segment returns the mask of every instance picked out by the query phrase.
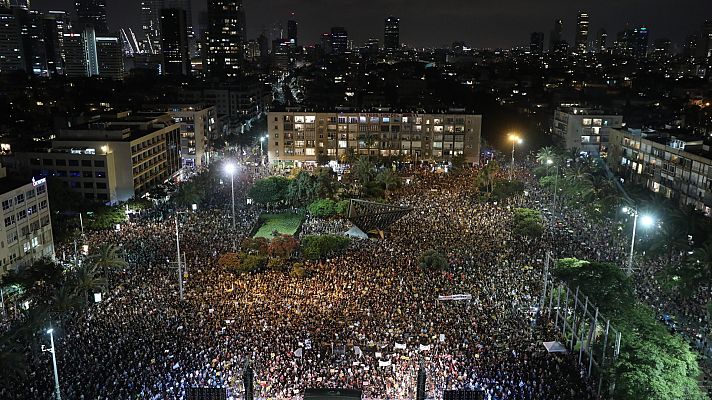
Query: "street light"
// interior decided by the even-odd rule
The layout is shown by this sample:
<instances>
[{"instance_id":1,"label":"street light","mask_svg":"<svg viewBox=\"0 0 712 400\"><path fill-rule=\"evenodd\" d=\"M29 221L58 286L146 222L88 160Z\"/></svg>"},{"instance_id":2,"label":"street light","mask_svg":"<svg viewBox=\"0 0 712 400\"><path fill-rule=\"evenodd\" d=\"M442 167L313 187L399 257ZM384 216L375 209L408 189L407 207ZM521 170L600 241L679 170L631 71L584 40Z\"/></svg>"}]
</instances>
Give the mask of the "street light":
<instances>
[{"instance_id":1,"label":"street light","mask_svg":"<svg viewBox=\"0 0 712 400\"><path fill-rule=\"evenodd\" d=\"M236 171L236 166L233 162L228 162L225 166L225 171L230 175L231 179L232 206L232 229L234 234L235 228L235 203L234 180L234 175Z\"/></svg>"},{"instance_id":2,"label":"street light","mask_svg":"<svg viewBox=\"0 0 712 400\"><path fill-rule=\"evenodd\" d=\"M59 383L55 347L53 339L53 328L50 328L45 332L50 335L51 347L46 349L44 345L42 345L42 352L50 352L52 355L55 386L55 396L56 400L61 400L60 388Z\"/></svg>"},{"instance_id":3,"label":"street light","mask_svg":"<svg viewBox=\"0 0 712 400\"><path fill-rule=\"evenodd\" d=\"M556 206L557 202L558 184L558 173L559 175L558 165L555 165L555 181L554 194L553 201L552 212L554 216L554 219L556 219ZM547 165L553 165L555 164L553 160L551 159L547 159L546 161Z\"/></svg>"},{"instance_id":4,"label":"street light","mask_svg":"<svg viewBox=\"0 0 712 400\"><path fill-rule=\"evenodd\" d=\"M655 220L651 215L646 215L640 216L637 206L635 208L623 207L622 211L625 213L634 217L631 243L629 257L628 256L627 274L632 276L633 268L633 261L634 249L637 227L639 216L641 219L641 224L645 227L651 227L655 224Z\"/></svg>"},{"instance_id":5,"label":"street light","mask_svg":"<svg viewBox=\"0 0 712 400\"><path fill-rule=\"evenodd\" d=\"M513 133L509 135L509 140L512 141L512 154L510 172L509 177L509 181L512 181L513 177L514 166L515 156L515 145L523 143L523 141L520 137Z\"/></svg>"},{"instance_id":6,"label":"street light","mask_svg":"<svg viewBox=\"0 0 712 400\"><path fill-rule=\"evenodd\" d=\"M268 139L268 135L264 135L259 138L260 144L260 160L261 166L263 163L263 143Z\"/></svg>"}]
</instances>

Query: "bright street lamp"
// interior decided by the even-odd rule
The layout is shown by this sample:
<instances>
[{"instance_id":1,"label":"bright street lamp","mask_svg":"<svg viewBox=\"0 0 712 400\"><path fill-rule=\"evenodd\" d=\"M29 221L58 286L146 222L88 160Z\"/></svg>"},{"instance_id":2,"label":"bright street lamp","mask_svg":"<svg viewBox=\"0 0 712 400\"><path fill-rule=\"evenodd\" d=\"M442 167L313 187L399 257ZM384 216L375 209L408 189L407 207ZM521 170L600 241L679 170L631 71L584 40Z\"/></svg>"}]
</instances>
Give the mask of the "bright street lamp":
<instances>
[{"instance_id":1,"label":"bright street lamp","mask_svg":"<svg viewBox=\"0 0 712 400\"><path fill-rule=\"evenodd\" d=\"M58 371L57 367L55 347L53 339L53 328L50 328L45 332L50 335L50 339L51 347L46 349L44 345L42 345L42 351L50 352L52 355L53 367L55 386L55 396L56 400L61 400L61 396L58 375Z\"/></svg>"},{"instance_id":2,"label":"bright street lamp","mask_svg":"<svg viewBox=\"0 0 712 400\"><path fill-rule=\"evenodd\" d=\"M627 214L632 215L634 219L630 251L628 259L627 272L628 275L632 275L633 271L633 261L635 241L638 221L639 217L641 218L641 224L645 227L651 227L655 224L655 220L651 215L646 215L640 216L637 206L633 209L627 207L623 207L622 211Z\"/></svg>"},{"instance_id":3,"label":"bright street lamp","mask_svg":"<svg viewBox=\"0 0 712 400\"><path fill-rule=\"evenodd\" d=\"M232 162L228 162L225 166L225 171L230 175L231 179L231 183L232 205L232 229L234 234L235 228L235 203L234 180L234 175L236 171L236 165Z\"/></svg>"},{"instance_id":4,"label":"bright street lamp","mask_svg":"<svg viewBox=\"0 0 712 400\"><path fill-rule=\"evenodd\" d=\"M512 154L510 171L509 178L510 182L513 178L514 165L515 157L515 145L518 144L522 144L523 140L517 135L513 133L512 132L509 136L509 140L512 141Z\"/></svg>"},{"instance_id":5,"label":"bright street lamp","mask_svg":"<svg viewBox=\"0 0 712 400\"><path fill-rule=\"evenodd\" d=\"M259 137L260 147L260 159L262 165L263 163L263 144L268 138L268 136L266 135Z\"/></svg>"}]
</instances>

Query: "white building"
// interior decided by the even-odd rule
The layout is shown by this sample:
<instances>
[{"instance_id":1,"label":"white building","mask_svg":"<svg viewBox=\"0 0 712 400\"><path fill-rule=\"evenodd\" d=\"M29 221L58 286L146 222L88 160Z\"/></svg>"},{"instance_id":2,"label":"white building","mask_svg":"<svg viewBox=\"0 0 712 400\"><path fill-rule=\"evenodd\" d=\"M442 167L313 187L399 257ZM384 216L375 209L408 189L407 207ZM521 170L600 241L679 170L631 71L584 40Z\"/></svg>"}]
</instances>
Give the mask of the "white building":
<instances>
[{"instance_id":1,"label":"white building","mask_svg":"<svg viewBox=\"0 0 712 400\"><path fill-rule=\"evenodd\" d=\"M610 129L620 129L623 125L623 116L610 114L602 110L582 107L572 106L555 110L553 126L553 136L567 149L576 149L589 155L605 155L607 151L610 133Z\"/></svg>"},{"instance_id":2,"label":"white building","mask_svg":"<svg viewBox=\"0 0 712 400\"><path fill-rule=\"evenodd\" d=\"M19 267L29 265L34 261L44 257L54 258L54 250L50 212L46 180L18 181L6 177L5 169L0 166L0 203L2 207L2 222L0 226L0 276Z\"/></svg>"}]
</instances>

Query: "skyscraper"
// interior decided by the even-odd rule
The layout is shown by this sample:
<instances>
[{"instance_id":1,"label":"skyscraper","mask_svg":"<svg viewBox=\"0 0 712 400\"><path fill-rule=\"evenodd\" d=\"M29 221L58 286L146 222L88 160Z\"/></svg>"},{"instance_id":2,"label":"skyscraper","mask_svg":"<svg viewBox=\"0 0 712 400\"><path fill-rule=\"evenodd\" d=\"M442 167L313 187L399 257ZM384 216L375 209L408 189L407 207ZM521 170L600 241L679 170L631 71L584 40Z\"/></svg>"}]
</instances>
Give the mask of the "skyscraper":
<instances>
[{"instance_id":1,"label":"skyscraper","mask_svg":"<svg viewBox=\"0 0 712 400\"><path fill-rule=\"evenodd\" d=\"M635 58L641 59L646 58L648 50L649 38L649 30L645 27L638 27L633 30L632 36L630 41L631 55Z\"/></svg>"},{"instance_id":2,"label":"skyscraper","mask_svg":"<svg viewBox=\"0 0 712 400\"><path fill-rule=\"evenodd\" d=\"M532 32L530 38L530 52L533 54L542 54L544 49L544 32Z\"/></svg>"},{"instance_id":3,"label":"skyscraper","mask_svg":"<svg viewBox=\"0 0 712 400\"><path fill-rule=\"evenodd\" d=\"M342 54L346 52L348 48L348 34L344 27L331 27L331 33L330 42L331 52L334 54Z\"/></svg>"},{"instance_id":4,"label":"skyscraper","mask_svg":"<svg viewBox=\"0 0 712 400\"><path fill-rule=\"evenodd\" d=\"M87 25L93 26L95 32L101 35L108 34L107 15L106 13L105 0L76 0L75 5L77 16L78 28L80 31Z\"/></svg>"},{"instance_id":5,"label":"skyscraper","mask_svg":"<svg viewBox=\"0 0 712 400\"><path fill-rule=\"evenodd\" d=\"M699 42L696 46L697 56L702 57L712 57L712 19L709 19L704 22L700 33Z\"/></svg>"},{"instance_id":6,"label":"skyscraper","mask_svg":"<svg viewBox=\"0 0 712 400\"><path fill-rule=\"evenodd\" d=\"M607 39L608 35L606 30L602 28L598 31L598 33L595 45L596 49L595 50L599 52L606 52L607 48Z\"/></svg>"},{"instance_id":7,"label":"skyscraper","mask_svg":"<svg viewBox=\"0 0 712 400\"><path fill-rule=\"evenodd\" d=\"M169 8L161 10L161 20L162 48L165 73L177 75L188 75L190 71L190 60L188 50L188 41L186 15L186 11L178 8Z\"/></svg>"},{"instance_id":8,"label":"skyscraper","mask_svg":"<svg viewBox=\"0 0 712 400\"><path fill-rule=\"evenodd\" d=\"M124 75L123 52L121 40L117 37L95 37L95 47L97 63L97 71L99 76L116 80L120 80L123 79Z\"/></svg>"},{"instance_id":9,"label":"skyscraper","mask_svg":"<svg viewBox=\"0 0 712 400\"><path fill-rule=\"evenodd\" d=\"M153 54L161 54L161 36L160 25L161 9L164 7L163 0L141 0L141 19L142 29L145 36L145 41L144 43L146 51Z\"/></svg>"},{"instance_id":10,"label":"skyscraper","mask_svg":"<svg viewBox=\"0 0 712 400\"><path fill-rule=\"evenodd\" d=\"M560 18L554 21L554 27L550 35L549 51L556 51L559 46L559 44L562 40L563 28L563 22Z\"/></svg>"},{"instance_id":11,"label":"skyscraper","mask_svg":"<svg viewBox=\"0 0 712 400\"><path fill-rule=\"evenodd\" d=\"M398 49L400 46L399 25L400 19L395 17L391 16L385 19L384 38L384 49Z\"/></svg>"},{"instance_id":12,"label":"skyscraper","mask_svg":"<svg viewBox=\"0 0 712 400\"><path fill-rule=\"evenodd\" d=\"M208 0L208 28L206 69L208 76L217 77L227 77L236 76L242 59L242 45L245 38L245 15L242 0Z\"/></svg>"},{"instance_id":13,"label":"skyscraper","mask_svg":"<svg viewBox=\"0 0 712 400\"><path fill-rule=\"evenodd\" d=\"M583 12L579 12L577 19L577 28L575 40L575 51L581 54L586 52L588 47L589 21L589 15Z\"/></svg>"},{"instance_id":14,"label":"skyscraper","mask_svg":"<svg viewBox=\"0 0 712 400\"><path fill-rule=\"evenodd\" d=\"M297 21L293 20L289 20L287 23L287 38L293 46L297 46L298 42L298 26Z\"/></svg>"},{"instance_id":15,"label":"skyscraper","mask_svg":"<svg viewBox=\"0 0 712 400\"><path fill-rule=\"evenodd\" d=\"M6 72L20 70L25 70L25 65L23 51L22 41L20 33L20 27L16 17L13 13L7 11L0 8L0 72Z\"/></svg>"}]
</instances>

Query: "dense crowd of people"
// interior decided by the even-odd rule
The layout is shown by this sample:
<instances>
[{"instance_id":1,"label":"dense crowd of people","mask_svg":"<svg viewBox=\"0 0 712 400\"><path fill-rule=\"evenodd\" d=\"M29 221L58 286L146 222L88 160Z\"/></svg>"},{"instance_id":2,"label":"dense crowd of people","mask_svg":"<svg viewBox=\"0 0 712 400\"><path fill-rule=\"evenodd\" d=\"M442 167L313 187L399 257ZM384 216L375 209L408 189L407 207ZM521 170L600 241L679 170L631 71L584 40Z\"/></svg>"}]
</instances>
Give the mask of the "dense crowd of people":
<instances>
[{"instance_id":1,"label":"dense crowd of people","mask_svg":"<svg viewBox=\"0 0 712 400\"><path fill-rule=\"evenodd\" d=\"M541 267L546 251L553 248L558 255L619 261L625 246L611 245L614 233L584 223L575 210L561 209L550 233L539 239L524 239L513 234L510 225L514 205L540 205L549 201L545 193L534 190L500 204L480 202L471 194L475 171L442 175L423 168L406 171L413 181L393 194L391 201L414 209L392 227L384 240L354 240L346 252L319 262L304 262L309 276L300 277L276 270L240 275L217 265L218 256L234 250L258 222L259 207L246 204L245 192L254 179L247 170L236 183L237 202L236 230L231 229L229 182L225 182L195 213L179 214L181 247L187 263L184 278L185 301L179 301L175 258L175 214L139 218L114 231L90 232L84 242L91 248L107 242L119 245L130 266L111 273L112 288L102 302L55 321L55 336L62 394L71 399L181 399L190 387L226 387L230 399L243 398L242 372L247 361L255 370L255 397L261 399L300 399L305 388L353 388L362 390L366 399L415 399L416 375L421 366L426 370L428 398L441 398L444 390L465 389L483 391L486 399L595 399L591 386L571 355L547 353L541 341L558 339L547 324L535 324L532 311L540 296L542 283ZM50 356L28 349L31 374L20 381L0 380L0 399L50 398L53 388ZM349 227L344 221L309 218L302 228L302 234L340 233ZM419 256L429 248L444 254L450 266L444 271L426 271L418 265ZM471 294L471 301L440 301L438 295ZM527 172L519 170L520 179L531 180ZM265 171L259 167L254 172L262 176Z\"/></svg>"}]
</instances>

